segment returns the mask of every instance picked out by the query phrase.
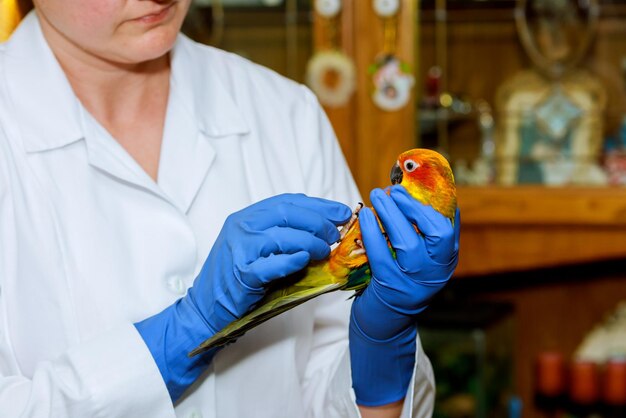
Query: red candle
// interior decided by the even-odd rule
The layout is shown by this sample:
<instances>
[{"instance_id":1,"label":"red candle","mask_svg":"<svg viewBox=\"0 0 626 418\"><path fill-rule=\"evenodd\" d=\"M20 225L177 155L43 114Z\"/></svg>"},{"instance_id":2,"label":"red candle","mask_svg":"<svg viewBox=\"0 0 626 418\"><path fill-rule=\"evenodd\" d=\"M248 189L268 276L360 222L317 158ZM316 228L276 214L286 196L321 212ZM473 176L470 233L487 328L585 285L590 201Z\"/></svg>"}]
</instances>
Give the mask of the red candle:
<instances>
[{"instance_id":1,"label":"red candle","mask_svg":"<svg viewBox=\"0 0 626 418\"><path fill-rule=\"evenodd\" d=\"M595 362L583 360L575 360L571 363L570 370L570 399L574 402L583 405L590 405L597 401L599 394L599 374L597 365Z\"/></svg>"},{"instance_id":2,"label":"red candle","mask_svg":"<svg viewBox=\"0 0 626 418\"><path fill-rule=\"evenodd\" d=\"M564 393L566 384L565 383L565 362L562 354L558 352L542 352L537 356L536 379L536 389L538 394L549 397L558 396Z\"/></svg>"},{"instance_id":3,"label":"red candle","mask_svg":"<svg viewBox=\"0 0 626 418\"><path fill-rule=\"evenodd\" d=\"M614 359L607 362L604 374L604 399L607 404L614 405L626 405L626 359Z\"/></svg>"}]
</instances>

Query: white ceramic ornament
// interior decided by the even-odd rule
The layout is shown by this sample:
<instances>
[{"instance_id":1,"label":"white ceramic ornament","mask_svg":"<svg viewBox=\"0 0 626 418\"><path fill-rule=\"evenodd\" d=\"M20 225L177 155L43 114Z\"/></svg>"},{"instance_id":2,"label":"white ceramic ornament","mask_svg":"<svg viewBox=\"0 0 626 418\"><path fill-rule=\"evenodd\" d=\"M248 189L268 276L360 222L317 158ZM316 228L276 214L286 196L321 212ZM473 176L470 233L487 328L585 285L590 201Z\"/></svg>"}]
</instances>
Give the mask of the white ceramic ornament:
<instances>
[{"instance_id":1,"label":"white ceramic ornament","mask_svg":"<svg viewBox=\"0 0 626 418\"><path fill-rule=\"evenodd\" d=\"M356 73L354 64L350 58L343 53L337 50L324 50L314 54L308 62L307 69L306 79L309 86L317 96L320 102L324 105L331 107L339 107L348 103L356 87Z\"/></svg>"},{"instance_id":2,"label":"white ceramic ornament","mask_svg":"<svg viewBox=\"0 0 626 418\"><path fill-rule=\"evenodd\" d=\"M414 78L406 64L402 62L394 55L385 55L378 60L371 70L374 89L372 96L374 103L380 108L387 111L395 111L405 106L411 97L411 90L414 84Z\"/></svg>"},{"instance_id":3,"label":"white ceramic ornament","mask_svg":"<svg viewBox=\"0 0 626 418\"><path fill-rule=\"evenodd\" d=\"M341 0L315 0L315 11L320 15L326 18L332 18L338 15L341 9Z\"/></svg>"},{"instance_id":4,"label":"white ceramic ornament","mask_svg":"<svg viewBox=\"0 0 626 418\"><path fill-rule=\"evenodd\" d=\"M399 0L373 0L373 5L374 9L378 16L385 18L393 16L398 13L399 7L400 5Z\"/></svg>"}]
</instances>

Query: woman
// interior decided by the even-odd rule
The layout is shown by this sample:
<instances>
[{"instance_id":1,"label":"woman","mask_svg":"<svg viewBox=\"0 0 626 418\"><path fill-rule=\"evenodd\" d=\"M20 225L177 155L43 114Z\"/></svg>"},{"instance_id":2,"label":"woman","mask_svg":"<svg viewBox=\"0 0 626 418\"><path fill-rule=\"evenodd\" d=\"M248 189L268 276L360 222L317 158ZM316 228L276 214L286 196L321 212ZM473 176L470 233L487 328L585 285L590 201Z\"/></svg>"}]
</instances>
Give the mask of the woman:
<instances>
[{"instance_id":1,"label":"woman","mask_svg":"<svg viewBox=\"0 0 626 418\"><path fill-rule=\"evenodd\" d=\"M35 7L0 51L0 318L0 417L136 417L357 417L426 416L432 411L433 381L431 368L419 344L413 317L450 276L455 266L459 232L428 208L408 199L402 188L395 187L389 195L375 189L370 198L383 220L393 217L398 236L389 237L396 247L420 262L420 269L409 269L390 258L388 251L371 250L384 239L370 210L361 213L363 236L376 284L351 304L342 293L322 297L269 321L226 348L189 359L187 352L255 304L267 283L303 268L310 260L325 258L338 236L336 228L350 217L349 206L360 199L330 126L313 95L305 88L234 55L196 44L178 33L190 0L35 0ZM424 239L416 234L411 223L438 225L436 233Z\"/></svg>"}]
</instances>

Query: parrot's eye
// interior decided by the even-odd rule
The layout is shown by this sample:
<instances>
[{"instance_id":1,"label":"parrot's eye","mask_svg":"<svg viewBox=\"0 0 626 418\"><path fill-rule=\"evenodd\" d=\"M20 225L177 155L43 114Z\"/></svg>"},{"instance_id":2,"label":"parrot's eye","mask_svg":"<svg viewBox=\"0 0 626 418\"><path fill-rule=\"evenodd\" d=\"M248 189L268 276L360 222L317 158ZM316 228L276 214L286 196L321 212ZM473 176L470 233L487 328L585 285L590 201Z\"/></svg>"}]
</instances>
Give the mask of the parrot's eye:
<instances>
[{"instance_id":1,"label":"parrot's eye","mask_svg":"<svg viewBox=\"0 0 626 418\"><path fill-rule=\"evenodd\" d=\"M418 168L419 166L419 164L412 160L406 160L404 163L404 167L407 172L411 172Z\"/></svg>"}]
</instances>

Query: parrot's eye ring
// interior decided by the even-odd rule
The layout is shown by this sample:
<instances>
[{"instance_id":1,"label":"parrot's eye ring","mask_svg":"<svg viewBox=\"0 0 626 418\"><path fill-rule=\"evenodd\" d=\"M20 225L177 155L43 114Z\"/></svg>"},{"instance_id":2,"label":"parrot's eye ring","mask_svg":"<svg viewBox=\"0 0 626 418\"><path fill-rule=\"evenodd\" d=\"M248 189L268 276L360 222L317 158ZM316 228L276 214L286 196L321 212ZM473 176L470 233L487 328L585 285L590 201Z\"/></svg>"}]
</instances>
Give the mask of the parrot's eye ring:
<instances>
[{"instance_id":1,"label":"parrot's eye ring","mask_svg":"<svg viewBox=\"0 0 626 418\"><path fill-rule=\"evenodd\" d=\"M420 165L414 161L412 160L406 160L404 163L404 167L407 172L411 172L418 168Z\"/></svg>"}]
</instances>

